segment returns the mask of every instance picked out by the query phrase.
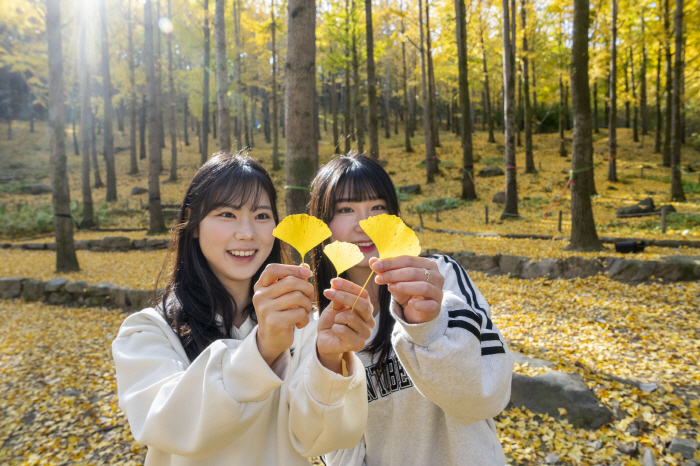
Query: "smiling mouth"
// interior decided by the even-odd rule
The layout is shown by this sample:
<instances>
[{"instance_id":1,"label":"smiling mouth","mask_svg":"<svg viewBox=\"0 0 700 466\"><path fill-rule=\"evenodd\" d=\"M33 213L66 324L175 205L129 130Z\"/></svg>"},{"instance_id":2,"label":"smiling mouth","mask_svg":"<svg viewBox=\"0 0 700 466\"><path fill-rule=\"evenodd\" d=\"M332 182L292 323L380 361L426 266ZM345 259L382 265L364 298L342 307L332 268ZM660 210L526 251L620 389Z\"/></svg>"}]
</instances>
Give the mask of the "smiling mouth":
<instances>
[{"instance_id":1,"label":"smiling mouth","mask_svg":"<svg viewBox=\"0 0 700 466\"><path fill-rule=\"evenodd\" d=\"M226 252L235 257L245 258L250 257L256 254L258 250L229 250Z\"/></svg>"},{"instance_id":2,"label":"smiling mouth","mask_svg":"<svg viewBox=\"0 0 700 466\"><path fill-rule=\"evenodd\" d=\"M374 245L375 244L371 241L367 242L362 242L354 243L359 247L364 248L369 247Z\"/></svg>"}]
</instances>

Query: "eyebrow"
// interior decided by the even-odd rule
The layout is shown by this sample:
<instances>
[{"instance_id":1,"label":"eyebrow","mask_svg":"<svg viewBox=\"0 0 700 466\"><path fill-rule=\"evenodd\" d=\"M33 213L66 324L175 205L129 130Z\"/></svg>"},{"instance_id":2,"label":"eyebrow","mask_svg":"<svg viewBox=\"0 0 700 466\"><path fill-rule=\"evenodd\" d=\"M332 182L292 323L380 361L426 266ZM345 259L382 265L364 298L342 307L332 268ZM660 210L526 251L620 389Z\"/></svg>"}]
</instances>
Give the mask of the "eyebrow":
<instances>
[{"instance_id":1,"label":"eyebrow","mask_svg":"<svg viewBox=\"0 0 700 466\"><path fill-rule=\"evenodd\" d=\"M214 207L213 210L217 210L225 208L229 208L233 210L241 210L241 206L235 206L231 204L221 204L219 205ZM268 205L258 205L260 206L256 206L251 210L254 212L260 210L272 210L272 208Z\"/></svg>"}]
</instances>

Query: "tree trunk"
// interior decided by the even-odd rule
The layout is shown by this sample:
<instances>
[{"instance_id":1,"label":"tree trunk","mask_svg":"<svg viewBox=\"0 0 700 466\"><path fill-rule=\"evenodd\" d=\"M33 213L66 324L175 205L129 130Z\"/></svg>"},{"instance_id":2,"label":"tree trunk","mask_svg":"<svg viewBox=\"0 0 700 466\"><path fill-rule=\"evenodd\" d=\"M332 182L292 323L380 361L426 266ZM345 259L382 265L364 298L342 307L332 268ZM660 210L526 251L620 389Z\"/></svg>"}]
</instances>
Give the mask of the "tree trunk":
<instances>
[{"instance_id":1,"label":"tree trunk","mask_svg":"<svg viewBox=\"0 0 700 466\"><path fill-rule=\"evenodd\" d=\"M532 107L532 121L531 126L533 134L538 133L538 119L537 112L538 108L537 101L536 78L535 71L535 63L534 59L530 59L530 63L532 70L532 87L533 85L532 96L533 100Z\"/></svg>"},{"instance_id":2,"label":"tree trunk","mask_svg":"<svg viewBox=\"0 0 700 466\"><path fill-rule=\"evenodd\" d=\"M209 159L208 136L210 131L209 126L209 107L210 63L210 38L209 15L209 0L204 0L204 24L203 28L204 42L203 84L202 99L201 141L200 164L203 165Z\"/></svg>"},{"instance_id":3,"label":"tree trunk","mask_svg":"<svg viewBox=\"0 0 700 466\"><path fill-rule=\"evenodd\" d=\"M590 163L591 159L592 141L590 104L588 40L589 18L589 0L574 0L573 36L571 70L571 85L574 128L571 168L571 194L572 228L568 250L585 251L603 250L602 244L597 236L591 202L591 189L592 173Z\"/></svg>"},{"instance_id":4,"label":"tree trunk","mask_svg":"<svg viewBox=\"0 0 700 466\"><path fill-rule=\"evenodd\" d=\"M251 111L251 115L250 134L250 149L254 148L255 144L254 138L255 134L256 126L256 115L257 99L257 95L254 95L254 91L257 88L250 86Z\"/></svg>"},{"instance_id":5,"label":"tree trunk","mask_svg":"<svg viewBox=\"0 0 700 466\"><path fill-rule=\"evenodd\" d=\"M483 36L483 26L480 19L480 39L482 54L483 72L486 107L486 111L488 120L488 129L489 133L488 138L488 143L495 143L496 141L494 135L494 121L491 106L491 100L489 86L489 78L487 64L487 59Z\"/></svg>"},{"instance_id":6,"label":"tree trunk","mask_svg":"<svg viewBox=\"0 0 700 466\"><path fill-rule=\"evenodd\" d=\"M168 69L169 91L169 105L170 109L169 114L169 128L171 143L171 156L170 175L169 180L173 182L177 181L177 147L176 124L176 101L177 103L174 81L173 62L172 39L172 32L170 32L167 39L168 55ZM168 17L172 17L171 0L167 0Z\"/></svg>"},{"instance_id":7,"label":"tree trunk","mask_svg":"<svg viewBox=\"0 0 700 466\"><path fill-rule=\"evenodd\" d=\"M642 11L641 18L641 31L642 53L642 61L640 77L640 102L641 124L641 130L642 136L648 135L648 120L647 97L647 82L646 78L647 68L647 56L645 42L646 39L645 32L644 11Z\"/></svg>"},{"instance_id":8,"label":"tree trunk","mask_svg":"<svg viewBox=\"0 0 700 466\"><path fill-rule=\"evenodd\" d=\"M80 155L78 142L77 137L76 124L77 114L77 110L75 100L74 85L71 91L71 105L72 127L74 152L76 156Z\"/></svg>"},{"instance_id":9,"label":"tree trunk","mask_svg":"<svg viewBox=\"0 0 700 466\"><path fill-rule=\"evenodd\" d=\"M247 102L244 98L242 106L242 115L243 125L242 129L244 134L245 148L248 151L251 147L250 134L249 129L247 109Z\"/></svg>"},{"instance_id":10,"label":"tree trunk","mask_svg":"<svg viewBox=\"0 0 700 466\"><path fill-rule=\"evenodd\" d=\"M272 145L272 162L274 171L278 171L281 167L279 159L279 144L278 135L279 131L278 124L279 126L277 86L277 64L276 41L276 22L275 5L274 0L271 0L271 17L272 21L271 28L271 44L272 66Z\"/></svg>"},{"instance_id":11,"label":"tree trunk","mask_svg":"<svg viewBox=\"0 0 700 466\"><path fill-rule=\"evenodd\" d=\"M94 188L103 188L104 185L101 179L97 155L96 138L96 127L98 127L95 116L95 114L90 108L90 115L89 113L90 123L90 154L93 168L94 180Z\"/></svg>"},{"instance_id":12,"label":"tree trunk","mask_svg":"<svg viewBox=\"0 0 700 466\"><path fill-rule=\"evenodd\" d=\"M473 200L477 198L476 194L474 180L474 168L471 123L465 117L471 113L470 108L468 77L466 10L464 0L455 0L456 38L458 48L458 71L459 89L460 111L462 115L460 132L461 136L463 171L462 169L462 188L461 199L468 200Z\"/></svg>"},{"instance_id":13,"label":"tree trunk","mask_svg":"<svg viewBox=\"0 0 700 466\"><path fill-rule=\"evenodd\" d=\"M109 53L108 27L105 0L100 0L99 5L101 24L101 50L102 60L101 67L104 107L104 126L103 149L103 156L105 160L107 185L106 194L106 202L113 202L117 201L116 174L114 155L113 122L113 116L112 95Z\"/></svg>"},{"instance_id":14,"label":"tree trunk","mask_svg":"<svg viewBox=\"0 0 700 466\"><path fill-rule=\"evenodd\" d=\"M564 93L564 89L562 75L561 70L559 73L559 155L566 158L567 154L565 142L565 112L564 99L565 101Z\"/></svg>"},{"instance_id":15,"label":"tree trunk","mask_svg":"<svg viewBox=\"0 0 700 466\"><path fill-rule=\"evenodd\" d=\"M130 174L134 174L138 173L138 161L136 140L137 136L137 102L135 78L134 46L133 41L133 19L131 11L131 6L132 0L128 0L128 51L127 58L129 70L130 119Z\"/></svg>"},{"instance_id":16,"label":"tree trunk","mask_svg":"<svg viewBox=\"0 0 700 466\"><path fill-rule=\"evenodd\" d=\"M593 119L594 127L594 133L599 134L599 125L598 118L599 120L598 103L597 80L597 79L594 80L593 95L594 115Z\"/></svg>"},{"instance_id":17,"label":"tree trunk","mask_svg":"<svg viewBox=\"0 0 700 466\"><path fill-rule=\"evenodd\" d=\"M629 64L625 62L624 66L625 88L625 128L631 128L630 109L630 101L628 96L629 94L629 80L628 76Z\"/></svg>"},{"instance_id":18,"label":"tree trunk","mask_svg":"<svg viewBox=\"0 0 700 466\"><path fill-rule=\"evenodd\" d=\"M158 83L156 82L154 48L152 11L151 0L145 0L144 9L145 38L144 43L144 60L146 67L146 75L148 98L147 118L148 128L149 178L149 206L150 220L148 234L153 235L162 233L166 231L161 205L159 179L160 168L159 163L159 155L161 151L160 142L160 135L158 129L158 118L156 102L156 95L158 91Z\"/></svg>"},{"instance_id":19,"label":"tree trunk","mask_svg":"<svg viewBox=\"0 0 700 466\"><path fill-rule=\"evenodd\" d=\"M226 50L225 19L225 0L215 0L215 33L216 67L217 101L219 144L219 151L231 152L231 141L230 118L227 93L229 89Z\"/></svg>"},{"instance_id":20,"label":"tree trunk","mask_svg":"<svg viewBox=\"0 0 700 466\"><path fill-rule=\"evenodd\" d=\"M524 121L526 168L526 173L534 173L537 171L534 163L532 135L532 113L530 105L529 80L528 68L529 64L528 53L527 30L527 17L526 12L527 4L527 0L521 0L521 15L523 32L522 45L522 64L523 74L522 81L523 85L524 109Z\"/></svg>"},{"instance_id":21,"label":"tree trunk","mask_svg":"<svg viewBox=\"0 0 700 466\"><path fill-rule=\"evenodd\" d=\"M235 44L236 48L235 63L236 95L235 100L237 120L235 129L236 145L238 151L243 150L243 130L242 126L243 122L242 92L241 63L241 22L240 24L241 7L240 0L233 0L234 9L233 13L235 29ZM273 170L279 170L279 163L275 163L275 159L278 159L277 152L273 136ZM275 33L274 14L274 0L271 0L271 11L273 19L273 42ZM273 65L276 65L276 52L274 42L273 43ZM276 66L273 66L273 81L276 81ZM272 88L276 92L276 82ZM273 97L276 101L276 93Z\"/></svg>"},{"instance_id":22,"label":"tree trunk","mask_svg":"<svg viewBox=\"0 0 700 466\"><path fill-rule=\"evenodd\" d=\"M353 68L354 98L355 128L356 133L357 149L360 154L364 154L364 119L362 107L362 101L360 91L359 63L356 40L357 42L357 36L355 24L353 18L352 39L352 64ZM352 0L351 10L354 16L355 6L355 1Z\"/></svg>"},{"instance_id":23,"label":"tree trunk","mask_svg":"<svg viewBox=\"0 0 700 466\"><path fill-rule=\"evenodd\" d=\"M140 149L140 154L139 159L147 159L146 144L146 121L147 101L146 94L142 94L142 105L141 110L139 113L139 127Z\"/></svg>"},{"instance_id":24,"label":"tree trunk","mask_svg":"<svg viewBox=\"0 0 700 466\"><path fill-rule=\"evenodd\" d=\"M512 41L509 6L509 0L502 0L503 16L502 15L503 32L502 36L503 40L504 96L505 155L506 171L506 201L504 210L500 220L518 218L517 177L515 142L515 51Z\"/></svg>"},{"instance_id":25,"label":"tree trunk","mask_svg":"<svg viewBox=\"0 0 700 466\"><path fill-rule=\"evenodd\" d=\"M611 45L611 56L610 65L611 69L609 85L610 94L609 146L609 167L608 180L612 182L617 182L616 161L616 150L617 146L616 139L617 117L617 97L616 93L617 73L617 49L616 45L617 35L617 22L618 0L612 0L612 23L611 28L612 32Z\"/></svg>"},{"instance_id":26,"label":"tree trunk","mask_svg":"<svg viewBox=\"0 0 700 466\"><path fill-rule=\"evenodd\" d=\"M637 104L636 97L636 91L634 75L634 68L633 51L631 46L630 49L630 73L633 103L634 104L633 117L633 142L639 142L638 129L638 118L639 108Z\"/></svg>"},{"instance_id":27,"label":"tree trunk","mask_svg":"<svg viewBox=\"0 0 700 466\"><path fill-rule=\"evenodd\" d=\"M189 127L188 123L190 119L188 100L189 97L188 94L185 94L184 99L184 123L183 125L185 146L190 146L188 128Z\"/></svg>"},{"instance_id":28,"label":"tree trunk","mask_svg":"<svg viewBox=\"0 0 700 466\"><path fill-rule=\"evenodd\" d=\"M261 109L263 116L263 133L266 144L270 144L272 140L271 138L270 121L269 95L268 91L263 91L263 97L261 105Z\"/></svg>"},{"instance_id":29,"label":"tree trunk","mask_svg":"<svg viewBox=\"0 0 700 466\"><path fill-rule=\"evenodd\" d=\"M81 99L81 147L80 149L82 154L81 177L83 209L83 217L80 224L80 228L90 229L95 225L92 197L90 183L90 163L91 152L90 147L92 134L90 92L90 71L87 56L87 24L80 24L80 43L79 47L80 51L80 77Z\"/></svg>"},{"instance_id":30,"label":"tree trunk","mask_svg":"<svg viewBox=\"0 0 700 466\"><path fill-rule=\"evenodd\" d=\"M385 138L388 139L391 137L391 126L390 122L391 110L391 99L390 76L390 67L389 56L388 52L385 56L385 77L384 81L385 85L384 94L384 105L386 117Z\"/></svg>"},{"instance_id":31,"label":"tree trunk","mask_svg":"<svg viewBox=\"0 0 700 466\"><path fill-rule=\"evenodd\" d=\"M670 13L669 0L664 0L664 42L666 61L666 104L664 120L664 130L663 159L663 166L667 167L671 167L671 148L672 126L672 107L673 85L673 72L671 59L670 42L670 30L669 17Z\"/></svg>"},{"instance_id":32,"label":"tree trunk","mask_svg":"<svg viewBox=\"0 0 700 466\"><path fill-rule=\"evenodd\" d=\"M403 85L403 113L404 117L405 145L405 151L412 154L413 150L411 143L411 125L409 112L410 108L408 89L408 80L406 54L406 41L402 40L402 54L403 76L402 87ZM405 25L404 18L402 15L401 20L401 29L402 35L405 35Z\"/></svg>"},{"instance_id":33,"label":"tree trunk","mask_svg":"<svg viewBox=\"0 0 700 466\"><path fill-rule=\"evenodd\" d=\"M433 143L429 101L426 71L426 52L424 48L424 28L422 16L422 0L418 0L420 39L420 51L422 93L423 111L423 121L425 140L425 151L426 179L427 183L433 183L435 174L437 172L435 147Z\"/></svg>"},{"instance_id":34,"label":"tree trunk","mask_svg":"<svg viewBox=\"0 0 700 466\"><path fill-rule=\"evenodd\" d=\"M315 65L316 49L316 31L315 27L316 7L314 0L289 0L289 11L299 13L288 15L288 32L286 66L287 89L285 107L286 112L287 140L285 162L285 201L287 214L297 214L305 212L309 199L309 186L318 168L318 144L314 121L314 97L316 85Z\"/></svg>"},{"instance_id":35,"label":"tree trunk","mask_svg":"<svg viewBox=\"0 0 700 466\"><path fill-rule=\"evenodd\" d=\"M341 154L340 145L340 139L338 123L338 104L336 90L336 75L332 73L329 73L329 78L330 86L329 93L331 105L331 109L333 121L332 128L333 132L333 136L334 154Z\"/></svg>"},{"instance_id":36,"label":"tree trunk","mask_svg":"<svg viewBox=\"0 0 700 466\"><path fill-rule=\"evenodd\" d=\"M685 202L686 199L683 188L681 174L681 135L682 131L681 110L682 103L681 96L681 86L683 75L683 60L682 56L683 48L683 10L684 4L683 0L676 0L674 28L675 42L673 85L672 134L671 187L671 200L677 202Z\"/></svg>"},{"instance_id":37,"label":"tree trunk","mask_svg":"<svg viewBox=\"0 0 700 466\"><path fill-rule=\"evenodd\" d=\"M441 147L439 135L439 127L437 115L436 89L432 56L432 51L430 25L430 18L429 13L430 9L429 0L425 0L425 8L426 18L425 27L426 49L426 54L428 77L428 115L431 128L431 132L432 142L434 147ZM438 173L438 162L436 157L433 162L434 168L434 172Z\"/></svg>"},{"instance_id":38,"label":"tree trunk","mask_svg":"<svg viewBox=\"0 0 700 466\"><path fill-rule=\"evenodd\" d=\"M46 19L48 50L49 82L48 123L50 135L50 148L51 176L53 188L52 201L54 213L54 224L56 247L56 272L71 272L80 270L74 247L73 224L70 207L70 193L67 169L65 133L65 117L62 44L60 8L60 0L46 0Z\"/></svg>"},{"instance_id":39,"label":"tree trunk","mask_svg":"<svg viewBox=\"0 0 700 466\"><path fill-rule=\"evenodd\" d=\"M661 153L661 142L662 124L661 101L661 90L660 86L661 78L661 62L662 58L661 51L661 45L659 45L657 64L656 87L656 129L655 140L654 153Z\"/></svg>"},{"instance_id":40,"label":"tree trunk","mask_svg":"<svg viewBox=\"0 0 700 466\"><path fill-rule=\"evenodd\" d=\"M123 133L125 129L124 119L125 109L124 99L122 98L119 102L119 106L117 112L118 128L119 133ZM33 123L33 118L31 119L32 123Z\"/></svg>"}]
</instances>

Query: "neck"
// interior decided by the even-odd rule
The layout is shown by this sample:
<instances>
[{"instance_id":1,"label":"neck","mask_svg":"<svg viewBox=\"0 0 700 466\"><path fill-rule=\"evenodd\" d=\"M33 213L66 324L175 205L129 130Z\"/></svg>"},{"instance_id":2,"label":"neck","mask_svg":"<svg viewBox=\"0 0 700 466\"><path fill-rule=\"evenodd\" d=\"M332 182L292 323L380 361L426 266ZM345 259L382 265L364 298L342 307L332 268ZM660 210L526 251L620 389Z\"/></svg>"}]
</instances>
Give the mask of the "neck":
<instances>
[{"instance_id":1,"label":"neck","mask_svg":"<svg viewBox=\"0 0 700 466\"><path fill-rule=\"evenodd\" d=\"M366 289L369 295L370 300L373 305L374 309L373 315L376 316L379 311L379 287L373 279L370 279L368 283L367 281L372 273L372 269L368 266L366 267L354 267L347 271L348 279L359 286L364 285L366 281L367 283Z\"/></svg>"},{"instance_id":2,"label":"neck","mask_svg":"<svg viewBox=\"0 0 700 466\"><path fill-rule=\"evenodd\" d=\"M250 278L249 280L230 282L226 283L225 286L235 303L238 310L238 314L234 321L234 325L238 328L244 323L247 318L248 317L241 312L251 302L250 289Z\"/></svg>"}]
</instances>

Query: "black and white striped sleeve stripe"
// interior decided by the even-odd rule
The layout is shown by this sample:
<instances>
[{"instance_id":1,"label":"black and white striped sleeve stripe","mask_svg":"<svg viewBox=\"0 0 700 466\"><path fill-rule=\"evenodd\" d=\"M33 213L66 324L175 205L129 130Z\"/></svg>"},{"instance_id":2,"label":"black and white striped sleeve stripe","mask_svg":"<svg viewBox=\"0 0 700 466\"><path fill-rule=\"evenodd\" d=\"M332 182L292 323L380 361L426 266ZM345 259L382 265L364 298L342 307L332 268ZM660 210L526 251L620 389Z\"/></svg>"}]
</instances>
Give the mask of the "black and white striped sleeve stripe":
<instances>
[{"instance_id":1,"label":"black and white striped sleeve stripe","mask_svg":"<svg viewBox=\"0 0 700 466\"><path fill-rule=\"evenodd\" d=\"M474 285L461 265L449 256L432 256L431 258L438 260L443 260L445 264L453 270L461 294L468 305L467 309L448 311L448 328L460 328L470 332L480 341L482 356L497 354L505 354L505 346L496 330L485 309L479 304Z\"/></svg>"}]
</instances>

